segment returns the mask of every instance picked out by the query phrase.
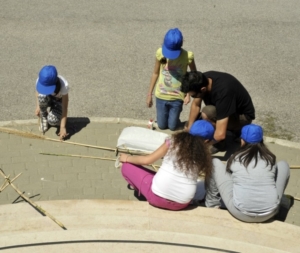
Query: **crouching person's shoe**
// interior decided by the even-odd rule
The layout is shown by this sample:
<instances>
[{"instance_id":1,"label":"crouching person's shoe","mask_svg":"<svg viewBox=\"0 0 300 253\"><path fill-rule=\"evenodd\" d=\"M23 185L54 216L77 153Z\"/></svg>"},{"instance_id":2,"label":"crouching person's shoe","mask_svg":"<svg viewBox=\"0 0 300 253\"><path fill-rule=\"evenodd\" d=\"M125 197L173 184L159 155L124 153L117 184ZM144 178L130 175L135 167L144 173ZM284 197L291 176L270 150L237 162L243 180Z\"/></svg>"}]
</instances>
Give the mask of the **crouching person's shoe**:
<instances>
[{"instance_id":1,"label":"crouching person's shoe","mask_svg":"<svg viewBox=\"0 0 300 253\"><path fill-rule=\"evenodd\" d=\"M277 220L285 222L287 216L290 209L294 204L294 197L290 195L283 195L279 206L279 210L275 217L273 217Z\"/></svg>"},{"instance_id":2,"label":"crouching person's shoe","mask_svg":"<svg viewBox=\"0 0 300 253\"><path fill-rule=\"evenodd\" d=\"M219 152L223 152L226 151L226 144L225 140L223 140L211 146L210 150L211 152L211 154L215 154Z\"/></svg>"}]
</instances>

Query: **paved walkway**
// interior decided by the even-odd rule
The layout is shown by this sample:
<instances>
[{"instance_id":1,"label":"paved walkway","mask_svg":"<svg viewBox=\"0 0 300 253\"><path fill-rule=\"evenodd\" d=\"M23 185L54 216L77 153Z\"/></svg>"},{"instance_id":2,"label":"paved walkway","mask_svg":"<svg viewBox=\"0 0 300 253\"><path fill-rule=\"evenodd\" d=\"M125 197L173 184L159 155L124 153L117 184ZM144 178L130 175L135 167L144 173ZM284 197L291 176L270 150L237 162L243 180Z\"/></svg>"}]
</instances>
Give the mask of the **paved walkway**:
<instances>
[{"instance_id":1,"label":"paved walkway","mask_svg":"<svg viewBox=\"0 0 300 253\"><path fill-rule=\"evenodd\" d=\"M46 140L29 138L0 132L0 166L6 174L10 174L11 178L20 173L23 173L14 183L18 188L34 201L73 199L103 199L136 200L132 191L127 189L127 184L120 174L120 170L115 168L114 161L96 159L61 156L40 155L41 152L60 154L70 154L110 158L114 159L116 154L112 151L108 151ZM70 130L72 134L69 141L73 142L112 148L116 147L117 140L122 130L126 127L134 125L146 126L147 122L128 119L108 118L82 118L78 119L71 119ZM278 160L284 159L288 161L290 165L300 165L299 144L270 138L266 138L267 145L276 155ZM26 121L0 122L0 126L4 126L38 134L37 120L30 120ZM290 181L285 193L300 198L300 169L292 169ZM6 204L19 202L18 195L11 187L7 187L0 195L0 204ZM300 225L300 202L295 200L295 205L290 211L286 222L293 224ZM59 140L55 133L56 128L51 128L44 136Z\"/></svg>"}]
</instances>

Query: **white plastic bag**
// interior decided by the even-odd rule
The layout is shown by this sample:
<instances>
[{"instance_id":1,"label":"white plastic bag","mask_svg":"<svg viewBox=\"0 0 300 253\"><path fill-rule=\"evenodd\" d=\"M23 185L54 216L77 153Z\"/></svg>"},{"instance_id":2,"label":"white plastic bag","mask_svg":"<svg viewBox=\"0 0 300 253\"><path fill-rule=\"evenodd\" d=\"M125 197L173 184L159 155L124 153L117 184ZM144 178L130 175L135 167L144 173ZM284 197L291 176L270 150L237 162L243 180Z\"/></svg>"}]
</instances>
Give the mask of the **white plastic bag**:
<instances>
[{"instance_id":1,"label":"white plastic bag","mask_svg":"<svg viewBox=\"0 0 300 253\"><path fill-rule=\"evenodd\" d=\"M164 142L168 135L164 133L140 127L127 127L123 129L123 130L117 141L117 148L123 149L127 149L130 151L140 151L147 154L151 153L161 146Z\"/></svg>"}]
</instances>

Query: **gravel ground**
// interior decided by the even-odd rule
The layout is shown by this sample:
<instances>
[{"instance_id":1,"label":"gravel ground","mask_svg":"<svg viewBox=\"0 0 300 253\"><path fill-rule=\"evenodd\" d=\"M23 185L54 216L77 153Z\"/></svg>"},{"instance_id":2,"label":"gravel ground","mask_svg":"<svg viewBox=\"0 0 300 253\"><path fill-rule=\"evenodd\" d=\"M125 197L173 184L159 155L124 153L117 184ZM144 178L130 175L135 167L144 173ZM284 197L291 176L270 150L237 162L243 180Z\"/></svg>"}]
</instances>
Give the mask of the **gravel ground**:
<instances>
[{"instance_id":1,"label":"gravel ground","mask_svg":"<svg viewBox=\"0 0 300 253\"><path fill-rule=\"evenodd\" d=\"M46 64L55 64L58 70L70 83L70 95L69 116L78 117L121 117L145 119L145 125L155 114L155 108L150 109L146 108L145 100L154 63L155 50L161 45L165 32L171 27L179 27L184 35L184 48L194 52L197 68L202 71L213 70L229 72L237 77L244 85L252 96L257 114L257 122L263 125L268 135L300 142L299 102L300 52L299 48L300 34L300 2L296 0L284 1L275 0L255 1L240 1L236 0L220 1L209 1L191 0L186 2L173 0L168 1L163 4L159 1L119 0L104 1L94 0L81 1L77 0L52 1L38 0L1 0L0 19L1 38L0 66L1 108L0 121L34 118L35 101L34 94L36 78L41 67ZM189 106L185 106L181 118L183 122L188 118Z\"/></svg>"}]
</instances>

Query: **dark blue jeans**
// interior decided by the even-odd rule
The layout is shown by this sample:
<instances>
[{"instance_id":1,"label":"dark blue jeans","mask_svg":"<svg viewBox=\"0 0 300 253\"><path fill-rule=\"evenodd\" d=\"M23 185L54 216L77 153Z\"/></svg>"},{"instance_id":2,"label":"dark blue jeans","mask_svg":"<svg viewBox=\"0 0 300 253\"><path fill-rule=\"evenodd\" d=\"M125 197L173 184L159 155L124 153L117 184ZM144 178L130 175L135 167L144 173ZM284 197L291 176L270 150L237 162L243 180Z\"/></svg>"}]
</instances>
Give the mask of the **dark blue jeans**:
<instances>
[{"instance_id":1,"label":"dark blue jeans","mask_svg":"<svg viewBox=\"0 0 300 253\"><path fill-rule=\"evenodd\" d=\"M162 129L168 129L168 128L173 131L176 130L177 125L179 121L180 114L182 110L183 102L182 100L174 100L172 101L164 100L157 98L156 99L157 119L157 123L159 128Z\"/></svg>"}]
</instances>

